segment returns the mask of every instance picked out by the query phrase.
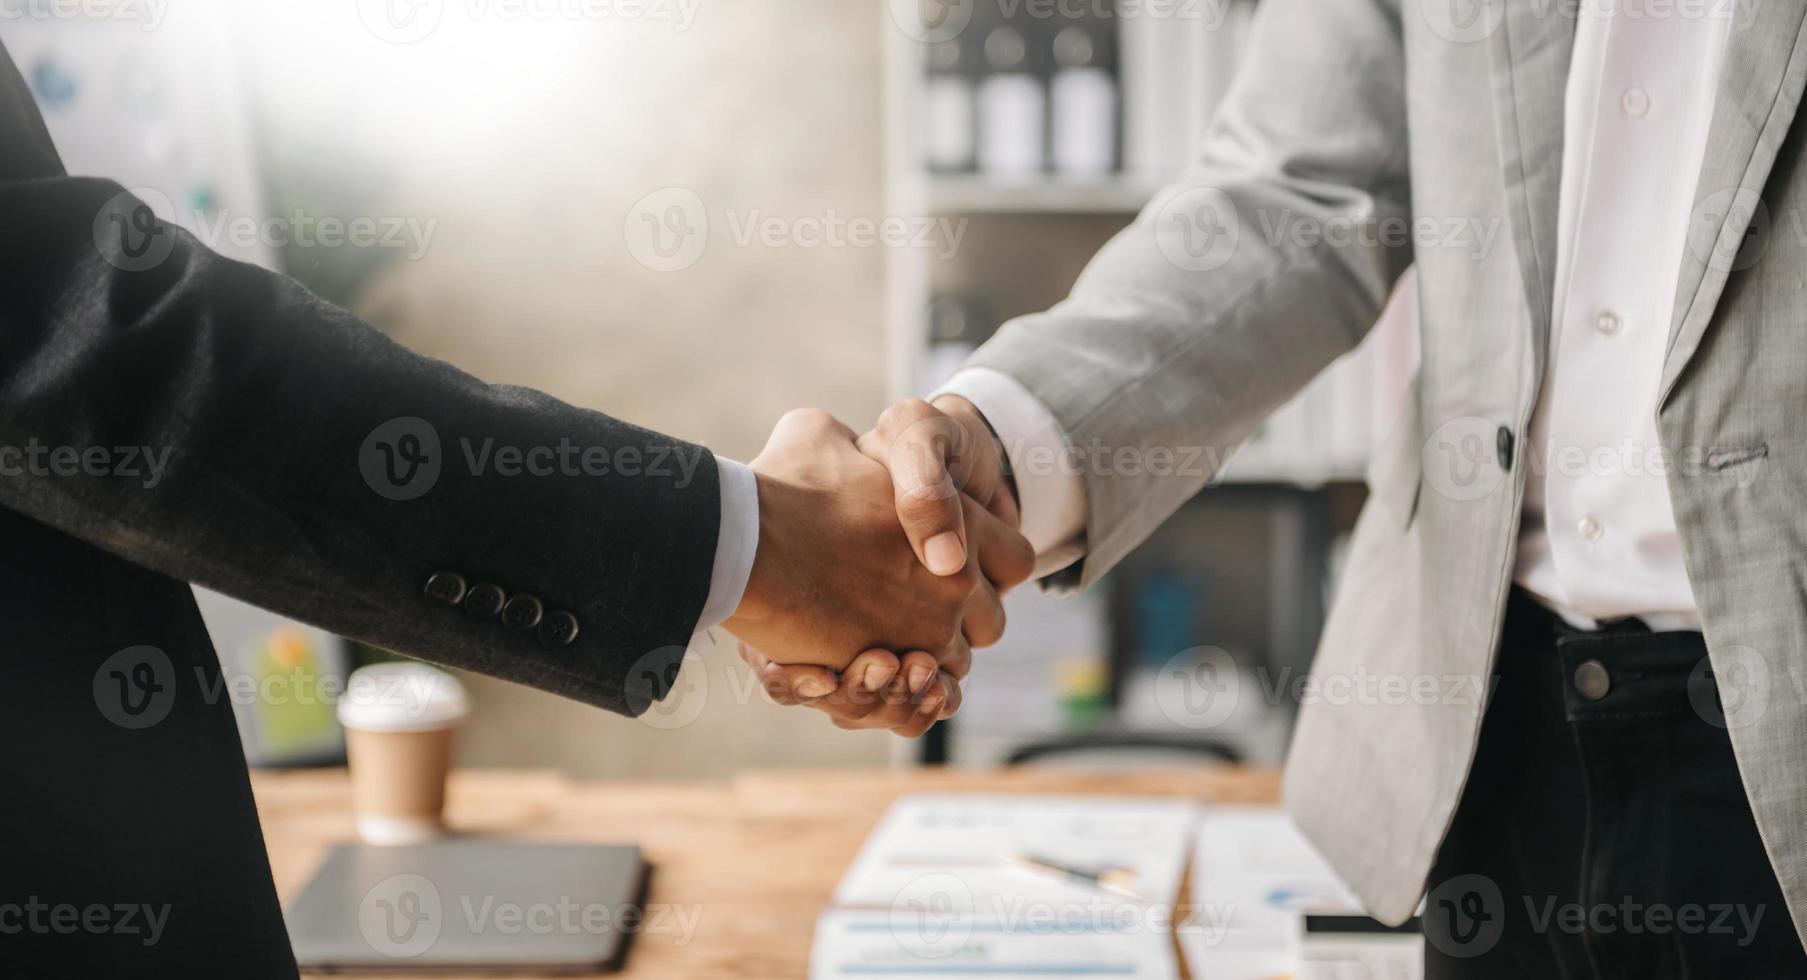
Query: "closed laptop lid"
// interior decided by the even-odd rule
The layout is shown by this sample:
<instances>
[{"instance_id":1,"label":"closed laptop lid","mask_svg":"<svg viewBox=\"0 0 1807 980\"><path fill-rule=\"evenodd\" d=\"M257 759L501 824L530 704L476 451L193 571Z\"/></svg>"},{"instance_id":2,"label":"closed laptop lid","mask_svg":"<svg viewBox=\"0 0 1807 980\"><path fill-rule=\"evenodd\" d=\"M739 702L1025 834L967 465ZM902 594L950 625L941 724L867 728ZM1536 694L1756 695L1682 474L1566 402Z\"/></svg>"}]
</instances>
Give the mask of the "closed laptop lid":
<instances>
[{"instance_id":1,"label":"closed laptop lid","mask_svg":"<svg viewBox=\"0 0 1807 980\"><path fill-rule=\"evenodd\" d=\"M388 847L351 844L336 846L284 914L296 956L302 968L327 970L592 972L619 966L629 936L638 929L647 868L637 847L539 844L471 839Z\"/></svg>"}]
</instances>

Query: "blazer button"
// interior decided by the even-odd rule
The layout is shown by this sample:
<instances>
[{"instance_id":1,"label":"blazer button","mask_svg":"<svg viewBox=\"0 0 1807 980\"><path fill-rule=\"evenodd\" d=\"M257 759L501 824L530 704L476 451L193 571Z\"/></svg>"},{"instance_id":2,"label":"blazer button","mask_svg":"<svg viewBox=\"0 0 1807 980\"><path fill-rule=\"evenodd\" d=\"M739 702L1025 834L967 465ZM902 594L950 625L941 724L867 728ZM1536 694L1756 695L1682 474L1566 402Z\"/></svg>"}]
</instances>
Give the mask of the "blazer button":
<instances>
[{"instance_id":1,"label":"blazer button","mask_svg":"<svg viewBox=\"0 0 1807 980\"><path fill-rule=\"evenodd\" d=\"M449 606L456 606L464 599L467 588L465 579L456 573L441 571L431 575L425 584L425 593L429 598Z\"/></svg>"},{"instance_id":2,"label":"blazer button","mask_svg":"<svg viewBox=\"0 0 1807 980\"><path fill-rule=\"evenodd\" d=\"M503 623L510 629L525 631L534 629L541 621L544 607L539 599L527 594L517 594L508 601L502 612Z\"/></svg>"},{"instance_id":3,"label":"blazer button","mask_svg":"<svg viewBox=\"0 0 1807 980\"><path fill-rule=\"evenodd\" d=\"M467 593L463 604L466 613L474 617L490 619L500 614L506 601L506 594L501 587L492 583L479 583L472 586Z\"/></svg>"},{"instance_id":4,"label":"blazer button","mask_svg":"<svg viewBox=\"0 0 1807 980\"><path fill-rule=\"evenodd\" d=\"M558 610L547 614L538 626L538 638L543 645L552 648L567 646L574 642L579 632L578 620L569 612Z\"/></svg>"},{"instance_id":5,"label":"blazer button","mask_svg":"<svg viewBox=\"0 0 1807 980\"><path fill-rule=\"evenodd\" d=\"M1510 472L1512 468L1514 459L1515 439L1511 429L1501 425L1496 432L1496 441L1497 459L1502 470Z\"/></svg>"}]
</instances>

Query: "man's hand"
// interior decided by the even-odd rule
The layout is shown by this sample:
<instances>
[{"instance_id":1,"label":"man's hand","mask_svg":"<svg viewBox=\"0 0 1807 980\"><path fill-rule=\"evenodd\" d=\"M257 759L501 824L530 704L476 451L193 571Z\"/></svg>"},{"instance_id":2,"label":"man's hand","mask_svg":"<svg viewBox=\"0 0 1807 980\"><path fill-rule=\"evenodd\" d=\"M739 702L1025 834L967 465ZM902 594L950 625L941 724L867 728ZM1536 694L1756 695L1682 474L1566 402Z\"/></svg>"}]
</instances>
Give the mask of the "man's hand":
<instances>
[{"instance_id":1,"label":"man's hand","mask_svg":"<svg viewBox=\"0 0 1807 980\"><path fill-rule=\"evenodd\" d=\"M885 465L892 479L897 516L922 563L938 575L951 575L960 572L970 553L963 496L1014 529L1021 523L1018 503L1007 473L1003 447L981 413L965 398L945 394L931 403L913 399L897 403L882 413L874 429L859 438L860 451Z\"/></svg>"},{"instance_id":2,"label":"man's hand","mask_svg":"<svg viewBox=\"0 0 1807 980\"><path fill-rule=\"evenodd\" d=\"M740 653L776 704L811 706L828 714L836 725L845 730L887 729L906 738L917 738L940 720L954 716L961 703L960 677L939 667L934 658L922 651L913 651L900 658L887 650L872 650L862 653L848 668L838 673L822 666L790 666L774 663L762 653L741 643Z\"/></svg>"},{"instance_id":3,"label":"man's hand","mask_svg":"<svg viewBox=\"0 0 1807 980\"><path fill-rule=\"evenodd\" d=\"M743 603L724 625L740 639L775 662L849 669L863 650L924 651L952 678L963 676L970 662L970 646L988 646L1001 636L1004 616L998 592L1025 581L1034 563L1030 547L1005 521L966 498L959 517L968 555L952 574L936 575L923 566L898 522L892 481L884 467L859 453L852 431L818 410L786 414L752 467L759 482L760 540Z\"/></svg>"},{"instance_id":4,"label":"man's hand","mask_svg":"<svg viewBox=\"0 0 1807 980\"><path fill-rule=\"evenodd\" d=\"M1002 447L978 410L963 398L944 396L931 405L916 399L893 405L858 442L862 453L887 466L897 515L925 567L930 566L930 541L951 533L959 548L957 557L944 554L946 544L934 545L938 565L947 575L967 574L969 547L967 510L972 505L1014 528L1018 522L1017 501L1006 474ZM743 643L741 653L776 702L787 704L806 704L826 712L841 728L888 728L911 738L922 733L938 718L949 718L958 710L966 665L934 672L929 666L933 659L919 650L901 658L884 650L867 650L847 669L839 672L818 666L781 664ZM1015 584L1013 580L989 583L999 596ZM972 646L987 645L967 632Z\"/></svg>"}]
</instances>

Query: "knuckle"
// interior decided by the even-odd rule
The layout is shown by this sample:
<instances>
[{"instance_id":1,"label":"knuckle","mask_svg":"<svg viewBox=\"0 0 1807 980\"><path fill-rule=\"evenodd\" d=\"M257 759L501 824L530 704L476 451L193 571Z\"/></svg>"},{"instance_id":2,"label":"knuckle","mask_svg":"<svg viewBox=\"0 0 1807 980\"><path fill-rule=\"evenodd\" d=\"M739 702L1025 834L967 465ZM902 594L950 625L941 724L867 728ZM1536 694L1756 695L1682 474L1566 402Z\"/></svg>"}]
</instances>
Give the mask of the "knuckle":
<instances>
[{"instance_id":1,"label":"knuckle","mask_svg":"<svg viewBox=\"0 0 1807 980\"><path fill-rule=\"evenodd\" d=\"M959 626L956 622L937 619L925 625L925 646L938 650L948 647L959 637Z\"/></svg>"},{"instance_id":2,"label":"knuckle","mask_svg":"<svg viewBox=\"0 0 1807 980\"><path fill-rule=\"evenodd\" d=\"M922 419L940 414L925 400L912 398L897 402L887 407L880 415L877 426L880 431L893 435L900 433Z\"/></svg>"},{"instance_id":3,"label":"knuckle","mask_svg":"<svg viewBox=\"0 0 1807 980\"><path fill-rule=\"evenodd\" d=\"M897 502L897 513L901 519L913 523L952 527L957 523L958 512L952 505L953 491L943 483L931 481L923 481L907 490Z\"/></svg>"},{"instance_id":4,"label":"knuckle","mask_svg":"<svg viewBox=\"0 0 1807 980\"><path fill-rule=\"evenodd\" d=\"M1000 612L994 615L969 618L965 633L966 638L973 647L987 647L996 643L1001 639L1004 632L1003 614Z\"/></svg>"},{"instance_id":5,"label":"knuckle","mask_svg":"<svg viewBox=\"0 0 1807 980\"><path fill-rule=\"evenodd\" d=\"M804 430L820 431L832 427L832 418L829 413L819 408L807 407L789 410L781 418L780 423L787 427L793 427Z\"/></svg>"}]
</instances>

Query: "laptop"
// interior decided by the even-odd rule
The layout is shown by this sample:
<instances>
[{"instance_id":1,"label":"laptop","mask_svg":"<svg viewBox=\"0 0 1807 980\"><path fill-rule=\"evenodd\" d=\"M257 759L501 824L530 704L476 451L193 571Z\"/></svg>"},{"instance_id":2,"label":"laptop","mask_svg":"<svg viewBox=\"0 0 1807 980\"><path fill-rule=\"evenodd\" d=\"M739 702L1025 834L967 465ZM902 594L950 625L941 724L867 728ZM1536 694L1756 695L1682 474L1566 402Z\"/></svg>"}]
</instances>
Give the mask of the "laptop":
<instances>
[{"instance_id":1,"label":"laptop","mask_svg":"<svg viewBox=\"0 0 1807 980\"><path fill-rule=\"evenodd\" d=\"M639 930L649 869L637 847L539 844L478 839L456 839L409 846L337 845L284 914L296 957L303 970L330 972L475 972L590 973L619 969L631 936Z\"/></svg>"}]
</instances>

